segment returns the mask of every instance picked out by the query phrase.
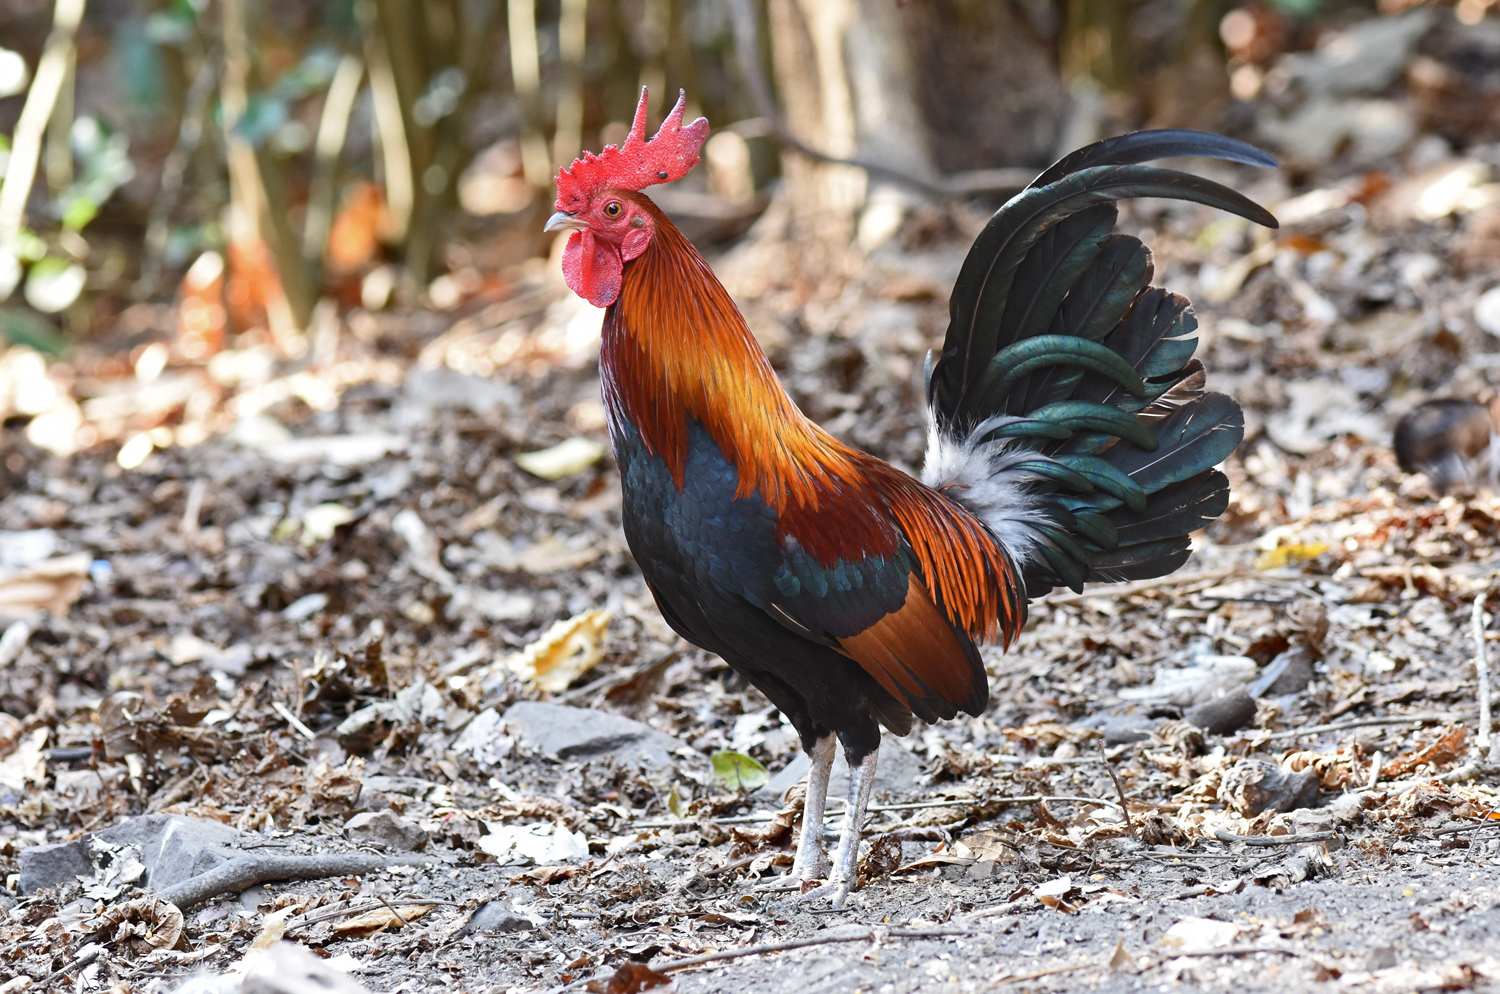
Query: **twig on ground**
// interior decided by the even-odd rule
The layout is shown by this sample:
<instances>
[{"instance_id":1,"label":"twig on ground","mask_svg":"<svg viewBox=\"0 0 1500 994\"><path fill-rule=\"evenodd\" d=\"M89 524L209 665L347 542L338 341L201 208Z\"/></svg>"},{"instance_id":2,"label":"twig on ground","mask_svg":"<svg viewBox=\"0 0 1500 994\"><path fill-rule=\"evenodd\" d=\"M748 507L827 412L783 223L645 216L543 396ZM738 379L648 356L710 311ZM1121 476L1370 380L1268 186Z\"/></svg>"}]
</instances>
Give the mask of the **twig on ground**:
<instances>
[{"instance_id":1,"label":"twig on ground","mask_svg":"<svg viewBox=\"0 0 1500 994\"><path fill-rule=\"evenodd\" d=\"M654 964L650 968L662 973L685 969L712 962L791 950L825 944L865 941L879 937L900 938L930 938L973 934L971 929L954 928L913 929L868 927L849 932L829 932L814 936L725 950Z\"/></svg>"},{"instance_id":2,"label":"twig on ground","mask_svg":"<svg viewBox=\"0 0 1500 994\"><path fill-rule=\"evenodd\" d=\"M155 813L193 795L202 767L196 767L166 786L152 799L147 808L147 813Z\"/></svg>"},{"instance_id":3,"label":"twig on ground","mask_svg":"<svg viewBox=\"0 0 1500 994\"><path fill-rule=\"evenodd\" d=\"M1295 950L1279 947L1228 947L1219 949L1183 951L1167 954L1160 960L1149 965L1156 966L1173 959L1195 957L1238 956L1268 953L1297 957L1303 954Z\"/></svg>"},{"instance_id":4,"label":"twig on ground","mask_svg":"<svg viewBox=\"0 0 1500 994\"><path fill-rule=\"evenodd\" d=\"M1028 973L1011 975L994 979L985 990L1005 985L1034 979L1092 968L1109 966L1107 962L1089 962L1085 963L1054 967Z\"/></svg>"},{"instance_id":5,"label":"twig on ground","mask_svg":"<svg viewBox=\"0 0 1500 994\"><path fill-rule=\"evenodd\" d=\"M1477 676L1478 716L1478 731L1476 746L1481 756L1488 756L1491 745L1490 687L1484 604L1489 592L1487 586L1474 600L1471 618L1472 629L1475 646L1474 664Z\"/></svg>"},{"instance_id":6,"label":"twig on ground","mask_svg":"<svg viewBox=\"0 0 1500 994\"><path fill-rule=\"evenodd\" d=\"M322 922L366 913L384 906L395 912L385 899L377 896L376 902L360 904L350 904L344 907L331 909L326 907L313 909L289 920L286 926L286 933ZM435 907L445 907L462 908L465 902L449 901L425 897L399 897L395 899L406 905L427 905Z\"/></svg>"},{"instance_id":7,"label":"twig on ground","mask_svg":"<svg viewBox=\"0 0 1500 994\"><path fill-rule=\"evenodd\" d=\"M320 879L334 876L363 874L394 866L429 860L433 858L414 854L384 856L365 853L291 855L265 853L235 859L214 869L162 890L157 896L183 910L228 892L237 892L268 881L290 879Z\"/></svg>"},{"instance_id":8,"label":"twig on ground","mask_svg":"<svg viewBox=\"0 0 1500 994\"><path fill-rule=\"evenodd\" d=\"M1493 818L1494 812L1490 812L1485 821L1474 823L1449 824L1434 831L1433 835L1437 837L1454 834L1470 832L1487 828L1500 828L1500 821Z\"/></svg>"},{"instance_id":9,"label":"twig on ground","mask_svg":"<svg viewBox=\"0 0 1500 994\"><path fill-rule=\"evenodd\" d=\"M1209 582L1241 576L1264 576L1243 568L1232 568L1181 574L1086 590L1081 593L1049 594L1034 601L1035 605L1050 605L1073 604L1095 599L1117 599L1151 591L1177 588L1200 582Z\"/></svg>"},{"instance_id":10,"label":"twig on ground","mask_svg":"<svg viewBox=\"0 0 1500 994\"><path fill-rule=\"evenodd\" d=\"M46 989L69 973L83 968L95 962L106 952L106 948L102 945L91 943L83 948L75 959L47 976L39 982L37 986L42 989Z\"/></svg>"},{"instance_id":11,"label":"twig on ground","mask_svg":"<svg viewBox=\"0 0 1500 994\"><path fill-rule=\"evenodd\" d=\"M278 715L284 719L291 728L307 740L312 741L316 739L316 734L283 704L279 701L273 701L271 705Z\"/></svg>"},{"instance_id":12,"label":"twig on ground","mask_svg":"<svg viewBox=\"0 0 1500 994\"><path fill-rule=\"evenodd\" d=\"M1262 847L1301 844L1329 840L1338 837L1335 831L1323 831L1273 836L1243 836L1220 829L1215 829L1213 834L1216 839L1228 843L1243 843L1249 846Z\"/></svg>"},{"instance_id":13,"label":"twig on ground","mask_svg":"<svg viewBox=\"0 0 1500 994\"><path fill-rule=\"evenodd\" d=\"M409 924L405 918L389 903L385 897L377 894L377 899L396 919L404 928Z\"/></svg>"},{"instance_id":14,"label":"twig on ground","mask_svg":"<svg viewBox=\"0 0 1500 994\"><path fill-rule=\"evenodd\" d=\"M1042 801L1099 804L1120 807L1120 802L1104 798L1064 795L1050 795L1037 794L1012 797L1004 797L988 799L1002 805L1028 804ZM869 805L867 812L906 811L947 807L960 807L986 802L981 798L959 798L885 805ZM720 825L749 824L773 820L777 813L769 811L735 817L705 819ZM628 827L632 829L647 829L691 826L695 820L656 820L632 823ZM825 813L825 820L832 821L842 817L844 811L840 808Z\"/></svg>"},{"instance_id":15,"label":"twig on ground","mask_svg":"<svg viewBox=\"0 0 1500 994\"><path fill-rule=\"evenodd\" d=\"M1028 894L1022 897L991 906L978 909L961 916L959 920L970 921L1015 912L1028 908L1036 903L1036 898Z\"/></svg>"},{"instance_id":16,"label":"twig on ground","mask_svg":"<svg viewBox=\"0 0 1500 994\"><path fill-rule=\"evenodd\" d=\"M1268 740L1299 737L1355 728L1384 725L1417 724L1426 724L1439 723L1453 720L1454 715L1415 715L1396 717L1383 717L1360 719L1295 729L1288 729L1268 733L1260 737Z\"/></svg>"},{"instance_id":17,"label":"twig on ground","mask_svg":"<svg viewBox=\"0 0 1500 994\"><path fill-rule=\"evenodd\" d=\"M1104 763L1107 771L1119 797L1119 807L1121 808L1128 832L1131 836L1135 836L1135 827L1129 811L1127 802L1123 787L1112 765L1105 754L1104 743L1101 738L1099 746L1100 750L1100 758Z\"/></svg>"}]
</instances>

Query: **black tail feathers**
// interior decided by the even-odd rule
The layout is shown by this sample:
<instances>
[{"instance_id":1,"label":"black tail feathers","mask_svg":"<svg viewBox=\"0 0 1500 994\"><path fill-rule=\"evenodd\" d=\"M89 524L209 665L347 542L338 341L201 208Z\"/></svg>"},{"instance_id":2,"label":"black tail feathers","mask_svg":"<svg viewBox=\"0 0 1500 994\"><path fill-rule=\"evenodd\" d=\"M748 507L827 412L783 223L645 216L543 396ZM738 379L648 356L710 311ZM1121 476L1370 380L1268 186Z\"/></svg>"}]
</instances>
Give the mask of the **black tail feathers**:
<instances>
[{"instance_id":1,"label":"black tail feathers","mask_svg":"<svg viewBox=\"0 0 1500 994\"><path fill-rule=\"evenodd\" d=\"M1062 158L994 215L969 252L950 300L950 324L940 357L929 361L927 396L936 425L935 444L974 448L1004 441L1006 456L986 463L1013 488L1024 475L1030 496L1001 521L993 499L981 512L997 534L1015 546L1030 593L1097 580L1128 580L1162 575L1178 568L1188 555L1188 535L1224 512L1228 498L1227 478L1212 468L1230 454L1244 435L1240 407L1226 395L1205 392L1203 364L1194 358L1197 322L1186 298L1149 285L1154 271L1149 251L1138 239L1113 232L1119 199L1156 196L1204 203L1274 228L1274 216L1236 192L1202 177L1141 163L1172 156L1201 156L1270 167L1275 161L1251 146L1220 136L1178 130L1135 133L1096 143ZM962 459L929 451L928 465L961 465Z\"/></svg>"}]
</instances>

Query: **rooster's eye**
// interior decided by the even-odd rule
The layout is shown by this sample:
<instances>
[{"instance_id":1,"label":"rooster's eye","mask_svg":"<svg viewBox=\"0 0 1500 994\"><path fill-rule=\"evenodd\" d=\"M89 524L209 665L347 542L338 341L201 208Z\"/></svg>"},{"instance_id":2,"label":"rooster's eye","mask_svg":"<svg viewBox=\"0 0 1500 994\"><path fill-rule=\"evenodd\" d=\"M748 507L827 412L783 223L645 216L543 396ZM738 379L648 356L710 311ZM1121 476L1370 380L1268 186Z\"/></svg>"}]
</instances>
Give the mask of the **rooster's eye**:
<instances>
[{"instance_id":1,"label":"rooster's eye","mask_svg":"<svg viewBox=\"0 0 1500 994\"><path fill-rule=\"evenodd\" d=\"M604 214L610 218L618 218L622 212L622 205L617 201L610 201L604 208Z\"/></svg>"}]
</instances>

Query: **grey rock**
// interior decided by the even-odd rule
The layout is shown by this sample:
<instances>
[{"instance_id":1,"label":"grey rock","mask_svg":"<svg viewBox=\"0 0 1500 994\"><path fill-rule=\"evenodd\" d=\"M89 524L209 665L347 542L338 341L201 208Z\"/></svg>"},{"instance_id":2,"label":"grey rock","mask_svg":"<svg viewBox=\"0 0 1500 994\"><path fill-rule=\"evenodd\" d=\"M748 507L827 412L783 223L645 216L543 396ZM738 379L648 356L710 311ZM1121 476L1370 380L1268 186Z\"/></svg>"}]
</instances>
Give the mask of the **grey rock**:
<instances>
[{"instance_id":1,"label":"grey rock","mask_svg":"<svg viewBox=\"0 0 1500 994\"><path fill-rule=\"evenodd\" d=\"M1112 718L1103 724L1104 740L1106 745L1110 746L1126 744L1147 739L1158 726L1163 723L1163 719L1155 719L1140 715L1125 715Z\"/></svg>"},{"instance_id":2,"label":"grey rock","mask_svg":"<svg viewBox=\"0 0 1500 994\"><path fill-rule=\"evenodd\" d=\"M243 834L216 821L158 814L133 817L111 828L88 834L67 843L31 847L21 852L20 891L27 895L72 880L77 876L92 877L95 871L90 855L90 842L96 839L111 846L133 845L140 847L146 872L143 883L154 889L161 889L215 868L235 855L234 846L243 839Z\"/></svg>"},{"instance_id":3,"label":"grey rock","mask_svg":"<svg viewBox=\"0 0 1500 994\"><path fill-rule=\"evenodd\" d=\"M657 768L672 764L676 752L687 747L679 740L632 719L600 711L540 702L518 702L503 714L502 728L525 749L556 760L587 759L611 755L626 764Z\"/></svg>"},{"instance_id":4,"label":"grey rock","mask_svg":"<svg viewBox=\"0 0 1500 994\"><path fill-rule=\"evenodd\" d=\"M460 934L466 934L477 931L510 933L532 930L536 926L532 920L513 911L505 901L494 900L486 903L476 910L462 930Z\"/></svg>"},{"instance_id":5,"label":"grey rock","mask_svg":"<svg viewBox=\"0 0 1500 994\"><path fill-rule=\"evenodd\" d=\"M1102 729L1106 746L1126 744L1147 739L1165 719L1153 709L1149 710L1136 705L1124 705L1103 710L1087 716L1074 723L1076 727Z\"/></svg>"},{"instance_id":6,"label":"grey rock","mask_svg":"<svg viewBox=\"0 0 1500 994\"><path fill-rule=\"evenodd\" d=\"M344 835L352 841L379 845L391 850L418 850L424 847L428 841L428 834L418 826L388 809L357 814L346 821Z\"/></svg>"},{"instance_id":7,"label":"grey rock","mask_svg":"<svg viewBox=\"0 0 1500 994\"><path fill-rule=\"evenodd\" d=\"M878 801L888 796L900 796L910 791L923 771L921 763L892 736L887 735L882 738L872 797ZM796 759L772 776L770 782L757 793L780 800L788 789L806 776L810 767L810 761L806 753L799 753ZM828 794L829 798L843 799L848 793L849 768L840 745L835 759Z\"/></svg>"},{"instance_id":8,"label":"grey rock","mask_svg":"<svg viewBox=\"0 0 1500 994\"><path fill-rule=\"evenodd\" d=\"M1185 709L1183 716L1184 720L1212 735L1229 735L1252 722L1257 710L1255 701L1244 688L1238 688L1220 697Z\"/></svg>"}]
</instances>

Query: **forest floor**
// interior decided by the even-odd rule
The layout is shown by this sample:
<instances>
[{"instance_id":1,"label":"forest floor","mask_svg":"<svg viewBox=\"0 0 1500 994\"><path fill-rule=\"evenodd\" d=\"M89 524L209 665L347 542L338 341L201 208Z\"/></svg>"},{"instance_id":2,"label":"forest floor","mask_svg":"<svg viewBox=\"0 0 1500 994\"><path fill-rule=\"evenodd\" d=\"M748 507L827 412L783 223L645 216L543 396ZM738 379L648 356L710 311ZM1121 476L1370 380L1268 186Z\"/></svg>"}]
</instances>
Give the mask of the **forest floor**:
<instances>
[{"instance_id":1,"label":"forest floor","mask_svg":"<svg viewBox=\"0 0 1500 994\"><path fill-rule=\"evenodd\" d=\"M1276 176L1218 173L1284 217L1274 238L1188 205L1131 204L1121 221L1156 250L1157 282L1195 299L1210 383L1246 405L1247 441L1228 462L1234 502L1176 576L1041 598L1011 651L988 650L990 709L885 744L862 886L838 912L750 889L791 862L781 791L798 775L796 738L755 690L665 627L625 549L597 382L597 313L566 293L553 267L523 266L453 310L356 315L299 363L278 365L263 347L225 353L210 363L107 379L108 345L50 366L17 349L0 364L0 383L32 405L0 429L0 611L10 615L0 654L0 989L169 990L191 974L201 990L233 990L261 947L284 935L370 991L627 991L673 982L683 991L973 991L994 989L1443 990L1500 986L1500 772L1479 741L1474 601L1492 597L1500 555L1500 499L1439 497L1398 471L1388 447L1393 421L1423 398L1484 395L1500 366L1495 338L1473 316L1487 283L1465 261L1500 230L1496 206L1434 215L1430 190L1471 159L1446 159L1380 180L1354 173L1294 197ZM917 385L924 352L942 338L948 289L981 215L959 207L922 208L843 279L815 284L786 271L774 207L749 239L715 261L803 410L842 438L912 469L924 435ZM234 890L175 912L148 899L175 871L150 813L185 817L193 869L210 853L419 852L414 864ZM119 459L109 445L56 457L25 440L40 418L140 421L166 406L180 443ZM1183 711L1246 686L1255 704L1226 735L1199 730ZM727 750L754 757L772 775L769 787L730 792L709 758ZM801 938L812 945L691 966L690 956ZM41 848L114 827L69 864ZM1284 836L1272 846L1220 838Z\"/></svg>"}]
</instances>

